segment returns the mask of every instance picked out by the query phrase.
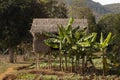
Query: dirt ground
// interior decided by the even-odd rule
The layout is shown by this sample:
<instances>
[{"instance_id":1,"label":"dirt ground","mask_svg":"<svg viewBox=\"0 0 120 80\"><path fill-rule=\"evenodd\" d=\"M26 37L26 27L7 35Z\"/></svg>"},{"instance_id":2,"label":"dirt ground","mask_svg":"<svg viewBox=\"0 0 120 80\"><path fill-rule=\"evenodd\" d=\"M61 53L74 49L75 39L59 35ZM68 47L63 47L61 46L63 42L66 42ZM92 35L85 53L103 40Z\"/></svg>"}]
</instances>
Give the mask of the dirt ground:
<instances>
[{"instance_id":1,"label":"dirt ground","mask_svg":"<svg viewBox=\"0 0 120 80\"><path fill-rule=\"evenodd\" d=\"M12 68L8 68L5 72L0 74L0 80L3 80L4 77L9 74L15 72L15 67L10 67Z\"/></svg>"},{"instance_id":2,"label":"dirt ground","mask_svg":"<svg viewBox=\"0 0 120 80\"><path fill-rule=\"evenodd\" d=\"M9 63L9 56L7 55L0 55L0 80L3 80L4 77L9 74L13 73L17 71L16 68L23 66L25 66L29 65L29 63L23 62L22 57L23 56L17 56L18 60L17 62L12 64L13 63Z\"/></svg>"}]
</instances>

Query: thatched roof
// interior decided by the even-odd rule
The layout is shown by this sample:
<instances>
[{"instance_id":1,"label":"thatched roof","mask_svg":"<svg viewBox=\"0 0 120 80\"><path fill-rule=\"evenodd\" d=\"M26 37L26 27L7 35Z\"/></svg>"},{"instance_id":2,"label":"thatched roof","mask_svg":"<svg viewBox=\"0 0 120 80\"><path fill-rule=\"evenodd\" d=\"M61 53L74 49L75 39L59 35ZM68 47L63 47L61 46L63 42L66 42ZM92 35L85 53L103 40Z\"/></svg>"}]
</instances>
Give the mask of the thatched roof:
<instances>
[{"instance_id":1,"label":"thatched roof","mask_svg":"<svg viewBox=\"0 0 120 80\"><path fill-rule=\"evenodd\" d=\"M55 19L51 18L41 19L37 18L39 19L33 19L32 27L31 28L30 32L35 33L49 32L57 32L58 31L58 27L57 24L63 24L61 25L66 26L69 20L70 19ZM87 20L85 19L74 19L74 23L73 23L72 27L75 27L80 26L80 28L87 27L88 23L87 25Z\"/></svg>"}]
</instances>

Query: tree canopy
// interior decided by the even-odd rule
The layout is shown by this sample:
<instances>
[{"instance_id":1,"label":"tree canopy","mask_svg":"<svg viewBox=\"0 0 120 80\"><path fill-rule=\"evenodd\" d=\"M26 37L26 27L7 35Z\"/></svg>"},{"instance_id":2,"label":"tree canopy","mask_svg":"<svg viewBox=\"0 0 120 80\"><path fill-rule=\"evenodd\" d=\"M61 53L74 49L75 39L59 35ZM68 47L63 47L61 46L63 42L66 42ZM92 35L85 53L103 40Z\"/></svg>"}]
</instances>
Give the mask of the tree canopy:
<instances>
[{"instance_id":1,"label":"tree canopy","mask_svg":"<svg viewBox=\"0 0 120 80\"><path fill-rule=\"evenodd\" d=\"M57 17L67 17L67 11L65 7L64 3L58 4L58 2L54 0L46 0L47 2L40 0L41 1L35 0L21 0L23 1L19 0L5 0L0 2L0 32L1 30L0 35L1 39L5 46L14 46L18 44L27 37L28 37L29 33L29 31L32 21L33 18L40 18ZM62 11L63 10L65 11Z\"/></svg>"},{"instance_id":2,"label":"tree canopy","mask_svg":"<svg viewBox=\"0 0 120 80\"><path fill-rule=\"evenodd\" d=\"M22 42L32 41L30 40L32 40L31 36L32 37L29 31L32 23L33 18L63 18L67 17L67 8L66 10L65 5L64 3L60 3L58 4L57 0L4 0L0 1L0 47L5 48L10 48L10 49L14 47L15 47ZM13 61L13 59L12 58L11 61L12 63ZM14 56L11 56L11 59L12 57ZM14 52L10 52L12 53ZM14 54L10 54L12 55Z\"/></svg>"}]
</instances>

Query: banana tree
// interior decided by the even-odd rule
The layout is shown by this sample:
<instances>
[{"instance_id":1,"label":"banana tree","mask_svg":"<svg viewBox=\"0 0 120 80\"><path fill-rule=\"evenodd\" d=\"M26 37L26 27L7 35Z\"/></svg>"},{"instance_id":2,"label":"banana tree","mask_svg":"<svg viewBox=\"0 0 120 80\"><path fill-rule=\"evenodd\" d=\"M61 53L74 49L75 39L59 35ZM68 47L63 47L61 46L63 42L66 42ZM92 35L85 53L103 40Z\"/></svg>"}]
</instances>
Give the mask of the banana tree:
<instances>
[{"instance_id":1,"label":"banana tree","mask_svg":"<svg viewBox=\"0 0 120 80\"><path fill-rule=\"evenodd\" d=\"M68 26L65 33L66 42L66 46L64 46L64 50L67 51L67 56L71 58L72 60L72 64L71 62L72 66L71 71L73 71L74 67L74 60L76 56L76 63L80 62L79 61L80 54L78 54L78 50L79 51L77 47L77 49L73 49L76 47L76 42L81 38L82 38L85 33L85 31L86 29L81 30L80 31L79 26L75 27L76 28L71 28L71 26ZM67 66L67 61L66 64ZM65 55L66 55L66 54L65 53ZM66 58L66 60L67 60L67 59ZM76 65L77 67L77 64Z\"/></svg>"},{"instance_id":2,"label":"banana tree","mask_svg":"<svg viewBox=\"0 0 120 80\"><path fill-rule=\"evenodd\" d=\"M67 26L64 27L63 25L58 25L58 35L57 35L50 33L45 33L45 35L49 36L47 37L52 37L50 38L49 38L44 41L46 45L47 45L53 48L58 48L60 52L59 56L60 58L60 69L62 69L62 56L66 50L64 49L68 48L66 46L71 43L68 36L70 32L71 28L72 30L71 26L74 20L75 19L71 18L70 19ZM67 62L66 64L66 69L67 67ZM67 60L66 57L65 59Z\"/></svg>"},{"instance_id":3,"label":"banana tree","mask_svg":"<svg viewBox=\"0 0 120 80\"><path fill-rule=\"evenodd\" d=\"M79 30L79 26L74 28L73 30L71 25L73 22L74 21L72 17L69 21L67 26L65 27L61 26L63 25L58 25L58 35L53 34L51 33L47 33L47 36L52 38L47 38L49 39L45 40L45 44L51 47L55 48L59 48L60 54L59 53L60 59L60 68L62 67L61 64L61 56L63 56L64 54L65 58L65 67L67 70L67 57L69 56L72 60L72 69L73 71L74 58L76 55L76 62L79 62L79 59L82 55L82 57L86 56L87 49L90 48L91 44L92 45L91 43L93 43L95 39L96 35L95 33L89 34L91 35L87 35L86 36L85 31L87 29ZM82 52L84 53L79 53Z\"/></svg>"},{"instance_id":4,"label":"banana tree","mask_svg":"<svg viewBox=\"0 0 120 80\"><path fill-rule=\"evenodd\" d=\"M80 30L79 31L79 27L77 27L68 31L71 33L68 35L67 40L71 43L68 45L69 49L67 49L69 52L69 54L72 58L72 67L73 65L73 60L75 55L76 57L76 69L77 67L78 66L80 57L82 57L83 61L83 66L84 64L84 59L86 55L87 51L88 52L92 49L90 49L95 41L96 35L96 33L91 33L93 34L88 35L85 33L86 29ZM91 61L92 63L91 57L90 59L90 55L89 54L89 58ZM88 50L89 48L89 51ZM88 55L87 56L88 58Z\"/></svg>"},{"instance_id":5,"label":"banana tree","mask_svg":"<svg viewBox=\"0 0 120 80\"><path fill-rule=\"evenodd\" d=\"M107 60L106 51L107 46L109 45L113 37L112 38L112 33L110 31L109 33L105 39L103 37L103 33L101 33L100 40L100 42L98 43L96 43L98 47L102 53L102 57L103 71L103 75L107 72L108 68L109 68Z\"/></svg>"},{"instance_id":6,"label":"banana tree","mask_svg":"<svg viewBox=\"0 0 120 80\"><path fill-rule=\"evenodd\" d=\"M95 49L93 48L96 37L97 34L96 33L92 33L88 35L84 35L76 44L78 45L78 47L82 48L78 50L81 50L82 54L81 53L82 63L82 71L83 73L85 69L84 68L88 66L86 65L88 60L92 63L93 66L92 59L92 55L93 57L92 53L92 49Z\"/></svg>"},{"instance_id":7,"label":"banana tree","mask_svg":"<svg viewBox=\"0 0 120 80\"><path fill-rule=\"evenodd\" d=\"M60 55L59 53L60 63L60 70L62 67L62 62L61 58L63 53L63 47L65 44L65 38L62 31L63 29L62 30L63 26L62 28L60 26L59 29L59 34L57 35L50 33L50 35L48 32L47 35L49 34L49 38L50 37L52 37L45 40L44 41L46 45L50 47L59 49ZM53 37L53 35L54 35L54 36Z\"/></svg>"},{"instance_id":8,"label":"banana tree","mask_svg":"<svg viewBox=\"0 0 120 80\"><path fill-rule=\"evenodd\" d=\"M73 50L72 47L79 39L81 35L80 32L82 31L79 31L79 26L74 28L73 30L72 27L73 26L71 26L74 20L73 19L72 17L69 21L67 26L65 27L61 26L63 25L58 25L58 35L55 36L55 35L51 33L50 35L52 36L49 36L54 38L50 38L46 40L45 39L45 43L49 46L55 48L59 48L60 52L60 55L58 56L63 56L61 55L62 53L65 57L65 69L67 69L67 60L68 54L72 59L72 69L73 67L73 61L75 54L72 54L77 50ZM64 51L64 55L63 53Z\"/></svg>"}]
</instances>

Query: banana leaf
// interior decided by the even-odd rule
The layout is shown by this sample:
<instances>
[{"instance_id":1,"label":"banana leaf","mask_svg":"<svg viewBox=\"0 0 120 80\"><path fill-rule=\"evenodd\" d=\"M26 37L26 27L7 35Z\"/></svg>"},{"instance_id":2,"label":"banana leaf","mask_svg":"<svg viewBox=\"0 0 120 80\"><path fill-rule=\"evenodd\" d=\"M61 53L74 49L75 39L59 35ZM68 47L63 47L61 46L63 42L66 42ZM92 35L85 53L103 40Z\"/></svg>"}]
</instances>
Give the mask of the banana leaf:
<instances>
[{"instance_id":1,"label":"banana leaf","mask_svg":"<svg viewBox=\"0 0 120 80\"><path fill-rule=\"evenodd\" d=\"M111 39L112 35L112 33L110 32L102 44L102 48L103 47L109 46L108 45Z\"/></svg>"},{"instance_id":2,"label":"banana leaf","mask_svg":"<svg viewBox=\"0 0 120 80\"><path fill-rule=\"evenodd\" d=\"M58 38L58 36L52 33L48 32L44 32L43 34L48 37L54 38Z\"/></svg>"},{"instance_id":3,"label":"banana leaf","mask_svg":"<svg viewBox=\"0 0 120 80\"><path fill-rule=\"evenodd\" d=\"M67 29L67 31L69 27L73 24L74 20L74 18L70 18L68 22Z\"/></svg>"},{"instance_id":4,"label":"banana leaf","mask_svg":"<svg viewBox=\"0 0 120 80\"><path fill-rule=\"evenodd\" d=\"M59 48L59 43L61 42L57 39L53 38L49 38L49 39L44 40L45 44L50 47L55 48Z\"/></svg>"},{"instance_id":5,"label":"banana leaf","mask_svg":"<svg viewBox=\"0 0 120 80\"><path fill-rule=\"evenodd\" d=\"M64 34L65 31L64 27L62 25L58 25L58 34L60 35L58 35L60 39L63 39L64 37L65 32Z\"/></svg>"},{"instance_id":6,"label":"banana leaf","mask_svg":"<svg viewBox=\"0 0 120 80\"><path fill-rule=\"evenodd\" d=\"M90 43L87 41L83 42L78 42L77 44L83 47L90 47Z\"/></svg>"},{"instance_id":7,"label":"banana leaf","mask_svg":"<svg viewBox=\"0 0 120 80\"><path fill-rule=\"evenodd\" d=\"M103 44L103 33L101 33L100 40L100 44Z\"/></svg>"}]
</instances>

